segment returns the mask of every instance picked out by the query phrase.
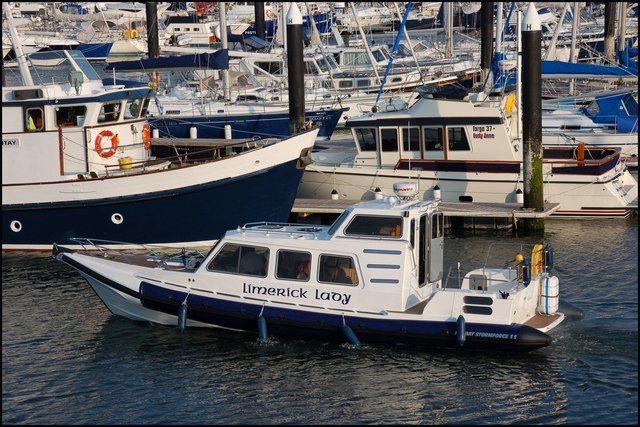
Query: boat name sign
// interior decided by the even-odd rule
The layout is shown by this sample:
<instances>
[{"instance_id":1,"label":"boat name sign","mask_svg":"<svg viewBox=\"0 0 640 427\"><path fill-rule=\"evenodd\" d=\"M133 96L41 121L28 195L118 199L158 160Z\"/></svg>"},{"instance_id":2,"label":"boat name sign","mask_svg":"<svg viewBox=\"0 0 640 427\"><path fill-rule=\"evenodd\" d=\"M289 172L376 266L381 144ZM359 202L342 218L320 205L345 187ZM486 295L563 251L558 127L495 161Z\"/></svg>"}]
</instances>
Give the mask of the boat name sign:
<instances>
[{"instance_id":1,"label":"boat name sign","mask_svg":"<svg viewBox=\"0 0 640 427\"><path fill-rule=\"evenodd\" d=\"M296 298L306 299L310 299L308 295L308 291L301 288L297 289L269 287L265 286L258 286L247 283L243 283L243 294L276 296ZM351 295L345 293L320 291L319 289L315 289L313 296L315 300L340 302L341 304L346 305L350 302Z\"/></svg>"},{"instance_id":2,"label":"boat name sign","mask_svg":"<svg viewBox=\"0 0 640 427\"><path fill-rule=\"evenodd\" d=\"M473 126L473 138L476 139L493 139L495 138L495 134L493 132L493 128L495 128L491 125L487 125L485 126Z\"/></svg>"}]
</instances>

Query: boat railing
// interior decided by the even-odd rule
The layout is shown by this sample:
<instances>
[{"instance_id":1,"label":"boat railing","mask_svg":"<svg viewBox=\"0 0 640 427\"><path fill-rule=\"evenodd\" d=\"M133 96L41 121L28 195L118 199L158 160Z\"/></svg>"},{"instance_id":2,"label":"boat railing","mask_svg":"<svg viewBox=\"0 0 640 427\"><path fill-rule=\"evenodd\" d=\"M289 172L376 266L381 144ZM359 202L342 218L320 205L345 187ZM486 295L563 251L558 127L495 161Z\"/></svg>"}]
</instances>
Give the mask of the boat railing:
<instances>
[{"instance_id":1,"label":"boat railing","mask_svg":"<svg viewBox=\"0 0 640 427\"><path fill-rule=\"evenodd\" d=\"M291 235L302 235L315 236L317 232L321 232L329 228L326 226L319 226L311 224L295 223L273 222L261 221L263 222L256 222L246 223L243 227L238 227L238 231L253 231L262 232L268 235L272 233Z\"/></svg>"},{"instance_id":2,"label":"boat railing","mask_svg":"<svg viewBox=\"0 0 640 427\"><path fill-rule=\"evenodd\" d=\"M530 243L493 242L488 247L483 265L478 268L467 268L463 271L461 261L450 264L444 282L444 288L461 288L466 277L471 271L480 270L483 283L482 289L486 289L489 285L516 280L526 286L533 275L548 273L553 267L553 252L551 246L539 243L534 244ZM503 271L507 269L507 273L498 275L492 274L498 271ZM457 282L457 286L448 284L450 279Z\"/></svg>"},{"instance_id":3,"label":"boat railing","mask_svg":"<svg viewBox=\"0 0 640 427\"><path fill-rule=\"evenodd\" d=\"M148 262L154 263L163 268L170 268L174 269L177 267L192 269L205 259L206 253L196 248L177 247L158 245L126 242L92 238L80 238L74 237L69 240L82 247L82 250L96 253L103 257L117 257L131 265L140 264L140 259L143 258Z\"/></svg>"},{"instance_id":4,"label":"boat railing","mask_svg":"<svg viewBox=\"0 0 640 427\"><path fill-rule=\"evenodd\" d=\"M125 170L120 164L110 165L104 165L106 176L127 173L132 173L165 168L171 166L177 166L205 161L216 161L232 155L236 155L272 144L278 140L274 138L239 140L225 140L211 139L213 146L206 146L207 140L199 139L198 141L205 146L202 148L188 144L197 144L189 138L173 139L173 144L177 146L194 147L181 154L126 163L127 167ZM159 137L156 141L166 139Z\"/></svg>"}]
</instances>

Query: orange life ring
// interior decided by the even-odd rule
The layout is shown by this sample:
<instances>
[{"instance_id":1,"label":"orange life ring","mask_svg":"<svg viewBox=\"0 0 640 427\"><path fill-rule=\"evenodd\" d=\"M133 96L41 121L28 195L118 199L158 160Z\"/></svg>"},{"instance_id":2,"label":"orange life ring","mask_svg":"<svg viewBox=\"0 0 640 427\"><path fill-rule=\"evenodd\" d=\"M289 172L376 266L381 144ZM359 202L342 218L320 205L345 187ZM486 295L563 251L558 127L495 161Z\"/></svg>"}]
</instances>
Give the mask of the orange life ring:
<instances>
[{"instance_id":1,"label":"orange life ring","mask_svg":"<svg viewBox=\"0 0 640 427\"><path fill-rule=\"evenodd\" d=\"M151 136L150 127L148 123L145 123L143 127L142 134L142 138L144 145L144 146L147 150L150 149L150 142Z\"/></svg>"},{"instance_id":2,"label":"orange life ring","mask_svg":"<svg viewBox=\"0 0 640 427\"><path fill-rule=\"evenodd\" d=\"M97 135L95 142L95 148L97 152L100 156L104 158L108 158L114 155L116 151L119 141L118 134L114 135L110 130L103 130ZM102 147L102 138L108 139L110 142L110 147L108 150Z\"/></svg>"}]
</instances>

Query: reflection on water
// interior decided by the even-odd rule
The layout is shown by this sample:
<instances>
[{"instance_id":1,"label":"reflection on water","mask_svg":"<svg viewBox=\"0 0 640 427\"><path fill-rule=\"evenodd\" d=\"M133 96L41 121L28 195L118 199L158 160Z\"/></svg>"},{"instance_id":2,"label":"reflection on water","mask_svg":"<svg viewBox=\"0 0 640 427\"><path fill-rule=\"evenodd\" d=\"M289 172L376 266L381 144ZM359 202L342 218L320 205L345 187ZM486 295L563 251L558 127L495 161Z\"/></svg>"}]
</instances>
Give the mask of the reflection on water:
<instances>
[{"instance_id":1,"label":"reflection on water","mask_svg":"<svg viewBox=\"0 0 640 427\"><path fill-rule=\"evenodd\" d=\"M261 344L253 334L208 330L188 330L182 334L175 328L134 322L112 316L89 287L72 269L45 255L3 254L3 423L20 424L52 423L89 424L106 423L315 424L390 423L431 424L562 424L633 424L637 422L638 321L637 218L626 220L547 220L544 240L554 245L555 272L560 278L561 296L585 311L584 320L565 322L551 332L554 342L549 347L524 355L424 351L400 346L364 346L358 350L346 344L272 338L269 343ZM478 232L446 236L445 265L461 260L462 266L481 264L488 244L498 241L531 242L510 232Z\"/></svg>"}]
</instances>

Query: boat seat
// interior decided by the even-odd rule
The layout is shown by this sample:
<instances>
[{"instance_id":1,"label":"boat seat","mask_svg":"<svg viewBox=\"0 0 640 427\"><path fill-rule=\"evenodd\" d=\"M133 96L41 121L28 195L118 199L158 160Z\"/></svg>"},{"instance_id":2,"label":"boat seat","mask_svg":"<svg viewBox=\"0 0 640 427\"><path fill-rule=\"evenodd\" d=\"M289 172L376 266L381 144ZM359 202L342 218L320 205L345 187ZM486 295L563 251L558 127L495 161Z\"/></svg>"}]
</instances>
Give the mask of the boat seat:
<instances>
[{"instance_id":1,"label":"boat seat","mask_svg":"<svg viewBox=\"0 0 640 427\"><path fill-rule=\"evenodd\" d=\"M473 274L469 276L469 288L472 290L487 290L487 279L485 275L481 274Z\"/></svg>"},{"instance_id":2,"label":"boat seat","mask_svg":"<svg viewBox=\"0 0 640 427\"><path fill-rule=\"evenodd\" d=\"M357 274L354 268L346 267L341 267L341 269L347 279L349 279L351 284L358 284L358 281Z\"/></svg>"}]
</instances>

